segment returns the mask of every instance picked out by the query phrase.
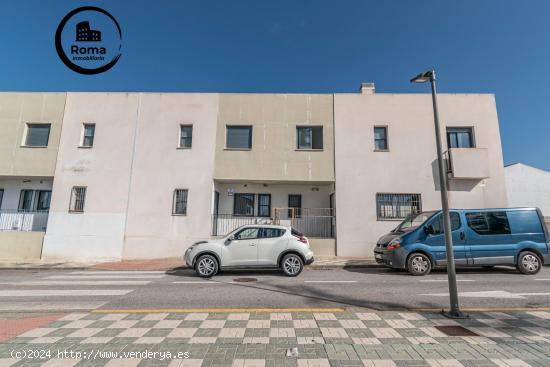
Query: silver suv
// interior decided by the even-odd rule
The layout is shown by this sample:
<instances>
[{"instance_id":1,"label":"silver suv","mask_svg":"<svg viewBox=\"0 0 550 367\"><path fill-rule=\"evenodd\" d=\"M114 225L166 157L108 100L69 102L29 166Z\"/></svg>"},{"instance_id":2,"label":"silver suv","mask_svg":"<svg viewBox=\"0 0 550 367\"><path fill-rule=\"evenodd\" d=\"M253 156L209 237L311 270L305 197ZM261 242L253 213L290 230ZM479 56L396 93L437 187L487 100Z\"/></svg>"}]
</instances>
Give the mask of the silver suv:
<instances>
[{"instance_id":1,"label":"silver suv","mask_svg":"<svg viewBox=\"0 0 550 367\"><path fill-rule=\"evenodd\" d=\"M280 268L285 275L293 277L301 273L304 265L311 264L314 260L313 253L310 248L308 239L295 230L275 225L247 225L238 228L225 237L220 239L198 242L189 247L184 254L184 259L187 265L194 268L199 277L210 277L216 274L220 269L237 268Z\"/></svg>"}]
</instances>

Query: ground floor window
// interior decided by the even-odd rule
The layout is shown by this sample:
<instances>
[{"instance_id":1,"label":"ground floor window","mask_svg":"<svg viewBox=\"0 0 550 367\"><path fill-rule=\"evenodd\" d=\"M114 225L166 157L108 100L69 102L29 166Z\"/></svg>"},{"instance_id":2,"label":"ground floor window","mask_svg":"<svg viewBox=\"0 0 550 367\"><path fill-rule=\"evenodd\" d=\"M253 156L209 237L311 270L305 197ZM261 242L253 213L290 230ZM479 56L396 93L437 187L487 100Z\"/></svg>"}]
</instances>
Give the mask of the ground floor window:
<instances>
[{"instance_id":1,"label":"ground floor window","mask_svg":"<svg viewBox=\"0 0 550 367\"><path fill-rule=\"evenodd\" d=\"M269 217L271 212L271 194L258 194L258 216L263 217Z\"/></svg>"},{"instance_id":2,"label":"ground floor window","mask_svg":"<svg viewBox=\"0 0 550 367\"><path fill-rule=\"evenodd\" d=\"M176 189L175 191L174 189L173 204L173 209L172 214L177 215L186 215L187 213L188 190L186 189Z\"/></svg>"},{"instance_id":3,"label":"ground floor window","mask_svg":"<svg viewBox=\"0 0 550 367\"><path fill-rule=\"evenodd\" d=\"M421 195L417 194L377 193L376 198L377 218L378 220L393 219L403 219L412 214L421 212Z\"/></svg>"},{"instance_id":4,"label":"ground floor window","mask_svg":"<svg viewBox=\"0 0 550 367\"><path fill-rule=\"evenodd\" d=\"M80 213L84 211L84 207L86 194L86 187L85 187L76 186L72 188L71 193L70 204L69 211L71 212Z\"/></svg>"},{"instance_id":5,"label":"ground floor window","mask_svg":"<svg viewBox=\"0 0 550 367\"><path fill-rule=\"evenodd\" d=\"M233 214L237 216L254 216L255 194L243 193L235 193L234 196L234 207Z\"/></svg>"}]
</instances>

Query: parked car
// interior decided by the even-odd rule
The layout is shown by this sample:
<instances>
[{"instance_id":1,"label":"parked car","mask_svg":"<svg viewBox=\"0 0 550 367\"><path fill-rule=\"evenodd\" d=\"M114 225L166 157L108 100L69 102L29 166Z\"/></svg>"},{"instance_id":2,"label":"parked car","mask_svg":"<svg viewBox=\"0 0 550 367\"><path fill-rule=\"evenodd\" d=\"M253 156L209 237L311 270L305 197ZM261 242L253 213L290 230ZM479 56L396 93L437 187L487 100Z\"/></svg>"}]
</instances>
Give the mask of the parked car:
<instances>
[{"instance_id":1,"label":"parked car","mask_svg":"<svg viewBox=\"0 0 550 367\"><path fill-rule=\"evenodd\" d=\"M550 264L550 240L541 211L536 208L514 208L512 209L491 209L451 210L450 214L455 263L456 265L492 267L496 265L506 265L515 266L522 274L536 274L544 264ZM393 230L379 239L374 251L376 261L393 268L407 269L412 275L427 275L435 266L446 266L446 252L441 211L433 211L416 214L408 217Z\"/></svg>"},{"instance_id":2,"label":"parked car","mask_svg":"<svg viewBox=\"0 0 550 367\"><path fill-rule=\"evenodd\" d=\"M293 277L299 275L305 265L311 264L314 260L313 253L310 248L308 239L297 231L282 226L272 225L247 225L238 228L223 238L219 239L198 242L189 247L184 254L184 259L187 265L194 268L199 277L210 277L214 275L221 269L238 268L242 269L255 268L280 268L285 275Z\"/></svg>"}]
</instances>

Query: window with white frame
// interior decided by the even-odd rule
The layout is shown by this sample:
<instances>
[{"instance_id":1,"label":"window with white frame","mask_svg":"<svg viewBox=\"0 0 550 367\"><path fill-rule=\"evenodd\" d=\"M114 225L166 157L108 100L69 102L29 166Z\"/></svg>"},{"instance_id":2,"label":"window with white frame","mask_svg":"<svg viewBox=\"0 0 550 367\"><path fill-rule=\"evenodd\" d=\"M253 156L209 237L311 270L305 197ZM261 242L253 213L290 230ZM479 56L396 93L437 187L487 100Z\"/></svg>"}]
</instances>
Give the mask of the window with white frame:
<instances>
[{"instance_id":1,"label":"window with white frame","mask_svg":"<svg viewBox=\"0 0 550 367\"><path fill-rule=\"evenodd\" d=\"M472 127L447 127L447 142L448 148L475 148L475 142L474 135Z\"/></svg>"},{"instance_id":2,"label":"window with white frame","mask_svg":"<svg viewBox=\"0 0 550 367\"><path fill-rule=\"evenodd\" d=\"M388 149L388 135L387 133L388 131L386 126L375 126L374 129L374 137L375 151L387 151Z\"/></svg>"},{"instance_id":3,"label":"window with white frame","mask_svg":"<svg viewBox=\"0 0 550 367\"><path fill-rule=\"evenodd\" d=\"M83 126L83 130L81 146L84 147L92 147L94 142L95 130L95 124L91 123L84 123Z\"/></svg>"},{"instance_id":4,"label":"window with white frame","mask_svg":"<svg viewBox=\"0 0 550 367\"><path fill-rule=\"evenodd\" d=\"M192 148L192 140L193 126L191 125L180 125L180 137L179 148Z\"/></svg>"},{"instance_id":5,"label":"window with white frame","mask_svg":"<svg viewBox=\"0 0 550 367\"><path fill-rule=\"evenodd\" d=\"M173 205L172 214L175 215L186 215L187 213L188 190L189 189L176 189L174 190L173 199Z\"/></svg>"},{"instance_id":6,"label":"window with white frame","mask_svg":"<svg viewBox=\"0 0 550 367\"><path fill-rule=\"evenodd\" d=\"M384 193L377 193L376 198L377 220L384 220L403 219L412 214L421 212L421 194Z\"/></svg>"},{"instance_id":7,"label":"window with white frame","mask_svg":"<svg viewBox=\"0 0 550 367\"><path fill-rule=\"evenodd\" d=\"M47 147L48 145L51 124L47 123L26 123L26 134L24 144L24 146L31 147Z\"/></svg>"},{"instance_id":8,"label":"window with white frame","mask_svg":"<svg viewBox=\"0 0 550 367\"><path fill-rule=\"evenodd\" d=\"M69 212L76 213L80 213L84 212L85 199L86 195L86 187L78 186L74 186L71 191L70 204L69 208Z\"/></svg>"}]
</instances>

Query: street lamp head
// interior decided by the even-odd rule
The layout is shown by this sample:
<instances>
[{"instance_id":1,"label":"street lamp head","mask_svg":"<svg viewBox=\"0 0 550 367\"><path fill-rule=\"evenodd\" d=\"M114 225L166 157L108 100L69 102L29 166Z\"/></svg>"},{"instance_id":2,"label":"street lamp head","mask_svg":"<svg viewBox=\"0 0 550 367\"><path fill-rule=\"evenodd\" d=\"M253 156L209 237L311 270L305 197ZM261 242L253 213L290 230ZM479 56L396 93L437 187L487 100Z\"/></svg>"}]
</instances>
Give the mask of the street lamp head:
<instances>
[{"instance_id":1,"label":"street lamp head","mask_svg":"<svg viewBox=\"0 0 550 367\"><path fill-rule=\"evenodd\" d=\"M435 81L436 77L435 70L430 70L419 74L410 80L411 83L423 83L433 81Z\"/></svg>"}]
</instances>

